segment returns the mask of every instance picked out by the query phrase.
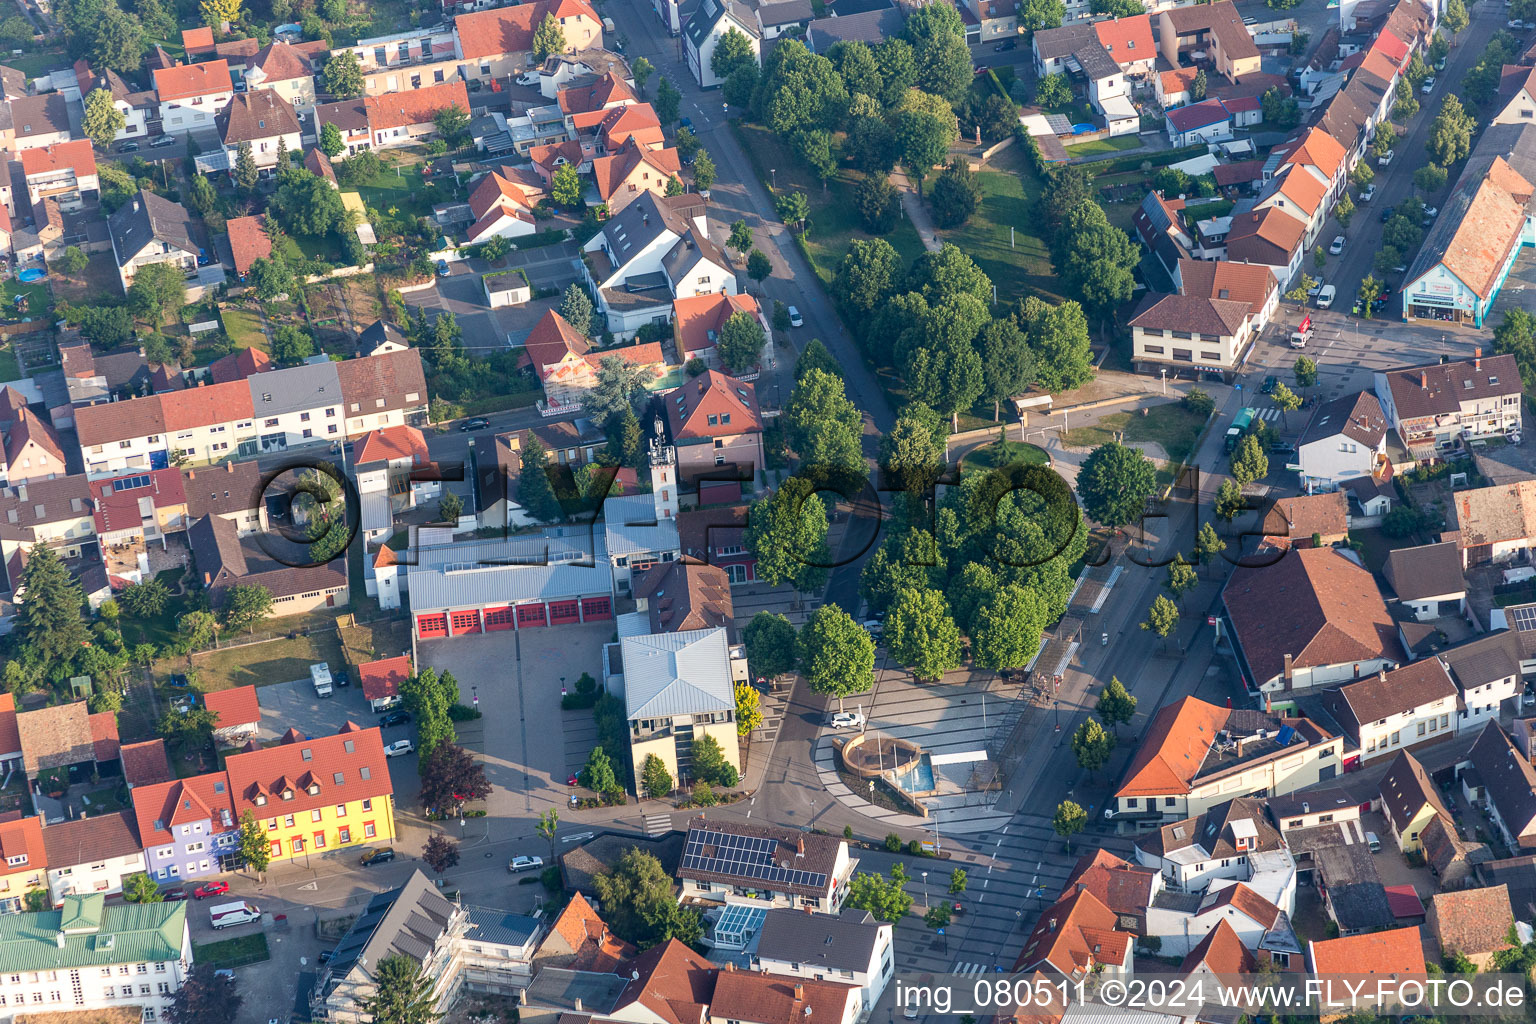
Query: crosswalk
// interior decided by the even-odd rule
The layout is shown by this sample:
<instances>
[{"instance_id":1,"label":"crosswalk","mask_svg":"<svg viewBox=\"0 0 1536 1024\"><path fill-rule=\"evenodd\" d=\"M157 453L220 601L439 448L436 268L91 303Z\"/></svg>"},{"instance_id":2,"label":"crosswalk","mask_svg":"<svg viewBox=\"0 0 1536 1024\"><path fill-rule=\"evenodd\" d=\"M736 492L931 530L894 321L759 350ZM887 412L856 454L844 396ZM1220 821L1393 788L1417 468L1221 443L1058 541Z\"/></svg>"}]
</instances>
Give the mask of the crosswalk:
<instances>
[{"instance_id":1,"label":"crosswalk","mask_svg":"<svg viewBox=\"0 0 1536 1024\"><path fill-rule=\"evenodd\" d=\"M1274 421L1280 419L1281 414L1278 408L1272 406L1270 407L1259 408L1255 410L1257 418L1270 421Z\"/></svg>"},{"instance_id":2,"label":"crosswalk","mask_svg":"<svg viewBox=\"0 0 1536 1024\"><path fill-rule=\"evenodd\" d=\"M644 816L644 827L647 837L655 837L663 835L672 830L672 823L670 814L652 814Z\"/></svg>"},{"instance_id":3,"label":"crosswalk","mask_svg":"<svg viewBox=\"0 0 1536 1024\"><path fill-rule=\"evenodd\" d=\"M952 973L964 976L971 976L989 973L990 968L984 964L969 962L956 962L952 969Z\"/></svg>"}]
</instances>

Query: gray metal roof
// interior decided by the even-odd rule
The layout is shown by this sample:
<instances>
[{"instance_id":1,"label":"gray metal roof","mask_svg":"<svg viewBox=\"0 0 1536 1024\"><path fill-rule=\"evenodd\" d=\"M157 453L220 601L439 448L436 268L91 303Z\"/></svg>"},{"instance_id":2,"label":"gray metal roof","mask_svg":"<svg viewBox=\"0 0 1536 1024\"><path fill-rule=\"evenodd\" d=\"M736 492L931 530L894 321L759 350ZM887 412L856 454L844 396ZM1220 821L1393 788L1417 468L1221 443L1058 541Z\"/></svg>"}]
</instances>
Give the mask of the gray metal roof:
<instances>
[{"instance_id":1,"label":"gray metal roof","mask_svg":"<svg viewBox=\"0 0 1536 1024\"><path fill-rule=\"evenodd\" d=\"M423 570L468 565L505 566L529 566L607 561L602 535L589 523L553 527L531 534L421 546L414 550L415 566Z\"/></svg>"},{"instance_id":2,"label":"gray metal roof","mask_svg":"<svg viewBox=\"0 0 1536 1024\"><path fill-rule=\"evenodd\" d=\"M539 934L539 921L532 917L484 907L466 906L469 928L465 936L469 941L482 940L488 943L516 947L525 946Z\"/></svg>"},{"instance_id":3,"label":"gray metal roof","mask_svg":"<svg viewBox=\"0 0 1536 1024\"><path fill-rule=\"evenodd\" d=\"M604 538L609 556L615 559L642 553L681 553L681 542L675 520L656 521L653 498L648 494L614 496L604 501Z\"/></svg>"},{"instance_id":4,"label":"gray metal roof","mask_svg":"<svg viewBox=\"0 0 1536 1024\"><path fill-rule=\"evenodd\" d=\"M555 565L469 566L462 569L451 568L425 569L418 565L411 568L409 583L413 610L420 611L512 604L521 602L607 595L612 593L612 578L609 565L602 563L591 567L571 564Z\"/></svg>"},{"instance_id":5,"label":"gray metal roof","mask_svg":"<svg viewBox=\"0 0 1536 1024\"><path fill-rule=\"evenodd\" d=\"M799 910L781 908L768 911L760 929L757 951L757 957L852 971L867 971L882 928L890 928L874 919L868 911L848 909L839 914L806 914Z\"/></svg>"},{"instance_id":6,"label":"gray metal roof","mask_svg":"<svg viewBox=\"0 0 1536 1024\"><path fill-rule=\"evenodd\" d=\"M734 687L731 679L726 631L722 628L623 638L621 644L624 668L627 716L630 720L732 710L735 706Z\"/></svg>"},{"instance_id":7,"label":"gray metal roof","mask_svg":"<svg viewBox=\"0 0 1536 1024\"><path fill-rule=\"evenodd\" d=\"M421 962L430 954L435 943L445 935L456 911L455 906L442 896L424 874L417 869L402 887L374 896L335 948L334 957L322 978L323 991L328 997L342 980L357 971L359 980L372 979L372 969L385 957L402 953Z\"/></svg>"},{"instance_id":8,"label":"gray metal roof","mask_svg":"<svg viewBox=\"0 0 1536 1024\"><path fill-rule=\"evenodd\" d=\"M339 378L333 362L321 364L308 364L262 373L248 378L254 414L257 420L286 413L311 410L328 405L341 406L343 401Z\"/></svg>"}]
</instances>

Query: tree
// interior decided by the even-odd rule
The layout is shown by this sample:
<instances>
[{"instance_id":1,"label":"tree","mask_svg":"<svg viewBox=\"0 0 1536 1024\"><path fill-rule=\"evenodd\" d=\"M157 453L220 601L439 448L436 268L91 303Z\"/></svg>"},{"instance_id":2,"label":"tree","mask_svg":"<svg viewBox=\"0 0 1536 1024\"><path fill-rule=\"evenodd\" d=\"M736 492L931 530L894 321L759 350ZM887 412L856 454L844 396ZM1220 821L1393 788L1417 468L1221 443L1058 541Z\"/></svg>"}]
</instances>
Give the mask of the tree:
<instances>
[{"instance_id":1,"label":"tree","mask_svg":"<svg viewBox=\"0 0 1536 1024\"><path fill-rule=\"evenodd\" d=\"M645 756L641 770L641 789L644 796L655 799L663 798L672 791L674 782L673 777L660 757L653 753Z\"/></svg>"},{"instance_id":2,"label":"tree","mask_svg":"<svg viewBox=\"0 0 1536 1024\"><path fill-rule=\"evenodd\" d=\"M1381 293L1381 285L1373 275L1368 275L1359 285L1358 293L1362 308L1362 315L1367 319L1372 319L1374 314L1373 304Z\"/></svg>"},{"instance_id":3,"label":"tree","mask_svg":"<svg viewBox=\"0 0 1536 1024\"><path fill-rule=\"evenodd\" d=\"M93 28L90 55L93 64L124 73L137 72L143 64L144 38L142 26L137 18L122 11L115 4L104 9Z\"/></svg>"},{"instance_id":4,"label":"tree","mask_svg":"<svg viewBox=\"0 0 1536 1024\"><path fill-rule=\"evenodd\" d=\"M1065 73L1058 72L1045 75L1039 79L1036 86L1035 99L1036 106L1048 111L1068 106L1072 101L1072 92Z\"/></svg>"},{"instance_id":5,"label":"tree","mask_svg":"<svg viewBox=\"0 0 1536 1024\"><path fill-rule=\"evenodd\" d=\"M775 198L775 210L782 222L788 225L798 224L803 232L810 212L809 201L805 193L796 191L778 193Z\"/></svg>"},{"instance_id":6,"label":"tree","mask_svg":"<svg viewBox=\"0 0 1536 1024\"><path fill-rule=\"evenodd\" d=\"M1205 71L1202 67L1197 72L1190 89L1190 98L1193 103L1203 101L1206 97L1208 86L1208 80Z\"/></svg>"},{"instance_id":7,"label":"tree","mask_svg":"<svg viewBox=\"0 0 1536 1024\"><path fill-rule=\"evenodd\" d=\"M980 603L970 627L973 662L979 667L996 669L1020 668L1029 663L1039 649L1043 630L1047 623L1045 602L1033 590L1015 585L1002 587L991 601Z\"/></svg>"},{"instance_id":8,"label":"tree","mask_svg":"<svg viewBox=\"0 0 1536 1024\"><path fill-rule=\"evenodd\" d=\"M1130 723L1133 719L1138 700L1129 693L1117 677L1113 676L1101 692L1095 708L1099 718L1117 734L1118 725Z\"/></svg>"},{"instance_id":9,"label":"tree","mask_svg":"<svg viewBox=\"0 0 1536 1024\"><path fill-rule=\"evenodd\" d=\"M491 788L483 767L473 754L452 742L439 742L420 759L421 799L424 808L460 813L467 801L484 799L489 795Z\"/></svg>"},{"instance_id":10,"label":"tree","mask_svg":"<svg viewBox=\"0 0 1536 1024\"><path fill-rule=\"evenodd\" d=\"M1395 93L1396 97L1392 114L1392 118L1397 121L1406 122L1416 114L1420 108L1419 102L1413 91L1413 85L1407 78L1399 80Z\"/></svg>"},{"instance_id":11,"label":"tree","mask_svg":"<svg viewBox=\"0 0 1536 1024\"><path fill-rule=\"evenodd\" d=\"M584 337L590 336L594 307L586 290L578 282L573 282L564 293L558 311L571 327Z\"/></svg>"},{"instance_id":12,"label":"tree","mask_svg":"<svg viewBox=\"0 0 1536 1024\"><path fill-rule=\"evenodd\" d=\"M1354 202L1346 192L1335 206L1334 215L1341 227L1347 229L1353 214L1356 208Z\"/></svg>"},{"instance_id":13,"label":"tree","mask_svg":"<svg viewBox=\"0 0 1536 1024\"><path fill-rule=\"evenodd\" d=\"M807 477L790 477L779 489L750 506L744 544L757 560L757 577L771 585L790 583L803 593L813 593L824 585L832 560L827 544L827 518L824 504L813 483Z\"/></svg>"},{"instance_id":14,"label":"tree","mask_svg":"<svg viewBox=\"0 0 1536 1024\"><path fill-rule=\"evenodd\" d=\"M1294 287L1285 293L1284 297L1289 301L1303 303L1307 300L1309 293L1317 284L1317 280L1309 275L1303 272Z\"/></svg>"},{"instance_id":15,"label":"tree","mask_svg":"<svg viewBox=\"0 0 1536 1024\"><path fill-rule=\"evenodd\" d=\"M563 518L563 513L554 492L547 470L548 464L547 453L537 438L530 435L523 449L517 489L517 500L529 515L542 522L553 522Z\"/></svg>"},{"instance_id":16,"label":"tree","mask_svg":"<svg viewBox=\"0 0 1536 1024\"><path fill-rule=\"evenodd\" d=\"M1469 17L1464 0L1448 0L1445 11L1442 17L1442 24L1452 35L1459 34L1469 24Z\"/></svg>"},{"instance_id":17,"label":"tree","mask_svg":"<svg viewBox=\"0 0 1536 1024\"><path fill-rule=\"evenodd\" d=\"M541 65L547 57L566 50L567 44L563 30L559 22L552 13L546 13L533 35L532 48L535 62Z\"/></svg>"},{"instance_id":18,"label":"tree","mask_svg":"<svg viewBox=\"0 0 1536 1024\"><path fill-rule=\"evenodd\" d=\"M599 364L595 383L582 398L583 409L597 422L606 423L611 416L627 408L631 408L636 396L643 392L644 383L651 378L650 371L643 367L633 365L614 355L607 355L602 358Z\"/></svg>"},{"instance_id":19,"label":"tree","mask_svg":"<svg viewBox=\"0 0 1536 1024\"><path fill-rule=\"evenodd\" d=\"M834 298L850 315L849 319L856 323L865 322L889 299L902 272L902 261L894 248L884 239L863 240L854 239L838 270L831 289Z\"/></svg>"},{"instance_id":20,"label":"tree","mask_svg":"<svg viewBox=\"0 0 1536 1024\"><path fill-rule=\"evenodd\" d=\"M438 875L460 863L459 844L440 833L435 833L429 837L422 853L422 860Z\"/></svg>"},{"instance_id":21,"label":"tree","mask_svg":"<svg viewBox=\"0 0 1536 1024\"><path fill-rule=\"evenodd\" d=\"M801 630L799 638L799 664L812 692L843 699L870 690L873 684L874 645L870 635L836 604L825 604L813 613Z\"/></svg>"},{"instance_id":22,"label":"tree","mask_svg":"<svg viewBox=\"0 0 1536 1024\"><path fill-rule=\"evenodd\" d=\"M1152 632L1164 640L1178 627L1179 613L1177 606L1165 596L1157 595L1149 607L1147 619L1140 623L1141 628Z\"/></svg>"},{"instance_id":23,"label":"tree","mask_svg":"<svg viewBox=\"0 0 1536 1024\"><path fill-rule=\"evenodd\" d=\"M555 843L559 826L559 818L558 811L553 808L549 808L542 812L536 822L535 829L538 835L546 839L549 844L551 861L555 861Z\"/></svg>"},{"instance_id":24,"label":"tree","mask_svg":"<svg viewBox=\"0 0 1536 1024\"><path fill-rule=\"evenodd\" d=\"M1078 476L1078 491L1085 513L1104 526L1118 528L1139 521L1145 510L1146 501L1154 492L1156 470L1150 460L1137 449L1113 441L1095 449L1083 463Z\"/></svg>"},{"instance_id":25,"label":"tree","mask_svg":"<svg viewBox=\"0 0 1536 1024\"><path fill-rule=\"evenodd\" d=\"M746 736L762 724L763 716L758 692L748 681L738 681L735 685L736 723L738 736Z\"/></svg>"},{"instance_id":26,"label":"tree","mask_svg":"<svg viewBox=\"0 0 1536 1024\"><path fill-rule=\"evenodd\" d=\"M665 126L677 121L681 94L664 76L659 81L656 98L652 105L658 119Z\"/></svg>"},{"instance_id":27,"label":"tree","mask_svg":"<svg viewBox=\"0 0 1536 1024\"><path fill-rule=\"evenodd\" d=\"M1096 202L1084 202L1068 214L1053 250L1053 261L1069 288L1079 299L1084 307L1095 312L1101 319L1109 317L1118 306L1129 300L1134 288L1133 272L1139 261L1139 250L1124 231L1108 223L1102 208Z\"/></svg>"},{"instance_id":28,"label":"tree","mask_svg":"<svg viewBox=\"0 0 1536 1024\"><path fill-rule=\"evenodd\" d=\"M164 1012L163 1020L170 1024L223 1024L236 1018L243 999L239 993L233 972L219 972L213 962L195 964L174 994L171 1005Z\"/></svg>"},{"instance_id":29,"label":"tree","mask_svg":"<svg viewBox=\"0 0 1536 1024\"><path fill-rule=\"evenodd\" d=\"M1232 477L1241 487L1268 475L1268 459L1257 436L1248 433L1239 443L1232 457Z\"/></svg>"},{"instance_id":30,"label":"tree","mask_svg":"<svg viewBox=\"0 0 1536 1024\"><path fill-rule=\"evenodd\" d=\"M865 910L880 921L893 924L901 920L910 910L914 898L904 890L908 877L902 864L898 862L892 866L889 877L867 872L858 872L849 883L846 905L855 909Z\"/></svg>"},{"instance_id":31,"label":"tree","mask_svg":"<svg viewBox=\"0 0 1536 1024\"><path fill-rule=\"evenodd\" d=\"M593 875L593 884L604 911L604 917L612 932L620 938L648 948L674 938L684 942L696 941L701 932L697 911L682 907L674 896L672 878L653 854L632 848L625 851L612 869Z\"/></svg>"},{"instance_id":32,"label":"tree","mask_svg":"<svg viewBox=\"0 0 1536 1024\"><path fill-rule=\"evenodd\" d=\"M1022 28L1031 33L1046 29L1060 27L1066 14L1066 7L1062 0L1023 0L1019 10L1019 23Z\"/></svg>"},{"instance_id":33,"label":"tree","mask_svg":"<svg viewBox=\"0 0 1536 1024\"><path fill-rule=\"evenodd\" d=\"M252 262L248 278L258 297L269 301L285 294L291 294L296 288L296 278L288 262L280 254L275 254L270 258L258 258Z\"/></svg>"},{"instance_id":34,"label":"tree","mask_svg":"<svg viewBox=\"0 0 1536 1024\"><path fill-rule=\"evenodd\" d=\"M301 169L293 169L279 177L280 184L270 203L270 210L284 228L291 233L319 238L334 231L342 231L346 223L348 215L340 193L322 177Z\"/></svg>"},{"instance_id":35,"label":"tree","mask_svg":"<svg viewBox=\"0 0 1536 1024\"><path fill-rule=\"evenodd\" d=\"M1287 130L1296 126L1300 119L1300 109L1296 99L1283 95L1277 87L1272 87L1263 94L1261 101L1263 120L1278 129Z\"/></svg>"},{"instance_id":36,"label":"tree","mask_svg":"<svg viewBox=\"0 0 1536 1024\"><path fill-rule=\"evenodd\" d=\"M756 65L758 58L748 37L738 29L733 27L717 40L710 64L711 70L716 78L723 81L740 68L747 65Z\"/></svg>"},{"instance_id":37,"label":"tree","mask_svg":"<svg viewBox=\"0 0 1536 1024\"><path fill-rule=\"evenodd\" d=\"M568 163L559 166L554 174L551 189L551 198L556 204L569 208L578 207L582 202L582 184L575 165Z\"/></svg>"},{"instance_id":38,"label":"tree","mask_svg":"<svg viewBox=\"0 0 1536 1024\"><path fill-rule=\"evenodd\" d=\"M917 70L917 85L924 91L944 98L951 103L958 103L964 99L973 74L970 52L962 34L953 34L927 40L913 47Z\"/></svg>"},{"instance_id":39,"label":"tree","mask_svg":"<svg viewBox=\"0 0 1536 1024\"><path fill-rule=\"evenodd\" d=\"M202 0L200 8L204 23L218 34L227 31L227 27L241 20L242 14L241 0Z\"/></svg>"},{"instance_id":40,"label":"tree","mask_svg":"<svg viewBox=\"0 0 1536 1024\"><path fill-rule=\"evenodd\" d=\"M151 618L159 614L171 596L167 585L158 578L151 578L142 582L131 584L120 593L119 600L122 608L136 618Z\"/></svg>"},{"instance_id":41,"label":"tree","mask_svg":"<svg viewBox=\"0 0 1536 1024\"><path fill-rule=\"evenodd\" d=\"M104 89L98 88L88 93L84 102L84 112L81 126L83 133L99 147L106 149L110 147L118 133L126 127L126 117L116 106L111 93Z\"/></svg>"},{"instance_id":42,"label":"tree","mask_svg":"<svg viewBox=\"0 0 1536 1024\"><path fill-rule=\"evenodd\" d=\"M434 127L452 150L466 145L469 140L470 113L462 106L456 103L437 111L433 119ZM552 15L546 13L546 21L551 19Z\"/></svg>"},{"instance_id":43,"label":"tree","mask_svg":"<svg viewBox=\"0 0 1536 1024\"><path fill-rule=\"evenodd\" d=\"M739 256L745 255L749 251L753 249L753 237L752 230L744 219L738 219L731 224L727 246L736 250Z\"/></svg>"},{"instance_id":44,"label":"tree","mask_svg":"<svg viewBox=\"0 0 1536 1024\"><path fill-rule=\"evenodd\" d=\"M1205 566L1213 564L1227 545L1217 534L1211 523L1203 523L1197 534L1195 545L1195 555L1200 565Z\"/></svg>"},{"instance_id":45,"label":"tree","mask_svg":"<svg viewBox=\"0 0 1536 1024\"><path fill-rule=\"evenodd\" d=\"M932 905L924 912L923 919L925 924L936 931L947 927L951 923L953 911L949 901L941 901Z\"/></svg>"},{"instance_id":46,"label":"tree","mask_svg":"<svg viewBox=\"0 0 1536 1024\"><path fill-rule=\"evenodd\" d=\"M255 161L252 147L249 142L241 142L237 149L235 168L232 174L237 185L243 190L247 192L254 189L260 178L259 169Z\"/></svg>"},{"instance_id":47,"label":"tree","mask_svg":"<svg viewBox=\"0 0 1536 1024\"><path fill-rule=\"evenodd\" d=\"M915 679L922 681L939 681L944 673L960 665L960 635L942 594L935 590L924 588L905 588L898 592L885 625L885 639L892 656L901 664L911 670Z\"/></svg>"},{"instance_id":48,"label":"tree","mask_svg":"<svg viewBox=\"0 0 1536 1024\"><path fill-rule=\"evenodd\" d=\"M759 364L766 341L766 332L757 317L743 310L738 310L728 317L718 335L717 350L721 360L727 371L733 375L739 375Z\"/></svg>"},{"instance_id":49,"label":"tree","mask_svg":"<svg viewBox=\"0 0 1536 1024\"><path fill-rule=\"evenodd\" d=\"M749 670L757 676L772 679L794 670L797 656L797 637L795 628L785 616L764 611L757 613L742 631L742 639L746 649Z\"/></svg>"},{"instance_id":50,"label":"tree","mask_svg":"<svg viewBox=\"0 0 1536 1024\"><path fill-rule=\"evenodd\" d=\"M1090 718L1082 723L1072 736L1071 745L1079 766L1093 776L1107 763L1115 744L1114 738L1102 728L1097 720Z\"/></svg>"},{"instance_id":51,"label":"tree","mask_svg":"<svg viewBox=\"0 0 1536 1024\"><path fill-rule=\"evenodd\" d=\"M938 227L953 228L963 225L975 210L981 198L981 187L976 176L965 162L955 159L945 170L934 185L930 200Z\"/></svg>"},{"instance_id":52,"label":"tree","mask_svg":"<svg viewBox=\"0 0 1536 1024\"><path fill-rule=\"evenodd\" d=\"M278 363L294 365L302 362L313 354L314 350L313 338L302 328L287 323L275 330L271 346L272 356Z\"/></svg>"},{"instance_id":53,"label":"tree","mask_svg":"<svg viewBox=\"0 0 1536 1024\"><path fill-rule=\"evenodd\" d=\"M1471 149L1471 140L1475 125L1473 118L1466 112L1459 97L1454 93L1448 92L1443 99L1439 111L1431 124L1426 148L1437 164L1447 168L1467 156Z\"/></svg>"},{"instance_id":54,"label":"tree","mask_svg":"<svg viewBox=\"0 0 1536 1024\"><path fill-rule=\"evenodd\" d=\"M1284 383L1279 381L1275 387L1270 397L1275 407L1281 411L1283 419L1288 423L1288 414L1300 408L1302 403L1301 398Z\"/></svg>"},{"instance_id":55,"label":"tree","mask_svg":"<svg viewBox=\"0 0 1536 1024\"><path fill-rule=\"evenodd\" d=\"M1053 829L1058 836L1064 839L1067 852L1071 852L1071 837L1084 830L1087 823L1087 813L1081 806L1070 800L1064 800L1058 806L1054 814L1052 823Z\"/></svg>"},{"instance_id":56,"label":"tree","mask_svg":"<svg viewBox=\"0 0 1536 1024\"><path fill-rule=\"evenodd\" d=\"M1448 175L1447 169L1436 164L1430 163L1416 169L1413 178L1415 186L1419 191L1428 194L1433 194L1443 189L1447 183Z\"/></svg>"},{"instance_id":57,"label":"tree","mask_svg":"<svg viewBox=\"0 0 1536 1024\"><path fill-rule=\"evenodd\" d=\"M1198 585L1198 579L1193 568L1186 562L1181 554L1176 554L1173 562L1169 563L1167 578L1165 585L1174 596L1181 604L1183 594Z\"/></svg>"},{"instance_id":58,"label":"tree","mask_svg":"<svg viewBox=\"0 0 1536 1024\"><path fill-rule=\"evenodd\" d=\"M1240 485L1234 480L1226 480L1220 485L1214 505L1214 512L1220 518L1229 523L1245 510L1246 504L1242 494Z\"/></svg>"},{"instance_id":59,"label":"tree","mask_svg":"<svg viewBox=\"0 0 1536 1024\"><path fill-rule=\"evenodd\" d=\"M692 773L697 780L724 788L734 788L739 782L739 772L736 766L727 759L718 741L712 735L704 734L695 738L692 750Z\"/></svg>"},{"instance_id":60,"label":"tree","mask_svg":"<svg viewBox=\"0 0 1536 1024\"><path fill-rule=\"evenodd\" d=\"M174 263L153 263L138 269L128 290L130 301L155 325L161 324L165 314L180 309L186 302L186 285L182 269Z\"/></svg>"},{"instance_id":61,"label":"tree","mask_svg":"<svg viewBox=\"0 0 1536 1024\"><path fill-rule=\"evenodd\" d=\"M635 87L639 95L643 98L645 91L645 83L655 70L654 66L645 56L638 56L633 60L630 70L631 77L635 83Z\"/></svg>"},{"instance_id":62,"label":"tree","mask_svg":"<svg viewBox=\"0 0 1536 1024\"><path fill-rule=\"evenodd\" d=\"M601 746L596 746L591 751L585 765L578 774L580 784L601 794L620 792L621 788L616 776L610 759Z\"/></svg>"},{"instance_id":63,"label":"tree","mask_svg":"<svg viewBox=\"0 0 1536 1024\"><path fill-rule=\"evenodd\" d=\"M1077 388L1094 378L1093 356L1087 322L1081 306L1076 301L1067 301L1056 307L1051 307L1031 296L1023 304L1021 312L1015 314L1014 319L1025 332L1033 355L1036 381L1042 389L1055 392Z\"/></svg>"},{"instance_id":64,"label":"tree","mask_svg":"<svg viewBox=\"0 0 1536 1024\"><path fill-rule=\"evenodd\" d=\"M968 877L967 872L962 868L956 868L951 871L948 887L948 891L950 895L959 895L965 892L967 887Z\"/></svg>"},{"instance_id":65,"label":"tree","mask_svg":"<svg viewBox=\"0 0 1536 1024\"><path fill-rule=\"evenodd\" d=\"M896 112L892 127L897 151L900 161L919 186L920 194L922 177L944 158L948 150L958 139L958 123L946 105L937 110L921 106L904 107ZM909 96L924 96L914 90Z\"/></svg>"},{"instance_id":66,"label":"tree","mask_svg":"<svg viewBox=\"0 0 1536 1024\"><path fill-rule=\"evenodd\" d=\"M52 549L38 541L30 550L21 578L22 599L17 614L15 631L26 660L38 666L45 678L62 681L67 675L90 637L81 615L84 599L80 586Z\"/></svg>"},{"instance_id":67,"label":"tree","mask_svg":"<svg viewBox=\"0 0 1536 1024\"><path fill-rule=\"evenodd\" d=\"M1115 18L1132 17L1145 12L1145 5L1139 5L1137 0L1092 0L1091 9L1094 14L1107 15Z\"/></svg>"},{"instance_id":68,"label":"tree","mask_svg":"<svg viewBox=\"0 0 1536 1024\"><path fill-rule=\"evenodd\" d=\"M1298 357L1293 364L1292 370L1294 378L1298 387L1308 389L1316 386L1318 379L1318 369L1315 361L1304 355Z\"/></svg>"},{"instance_id":69,"label":"tree","mask_svg":"<svg viewBox=\"0 0 1536 1024\"><path fill-rule=\"evenodd\" d=\"M323 76L326 89L336 99L351 99L362 95L365 85L364 76L359 58L349 50L341 50L329 58L324 67Z\"/></svg>"},{"instance_id":70,"label":"tree","mask_svg":"<svg viewBox=\"0 0 1536 1024\"><path fill-rule=\"evenodd\" d=\"M1494 331L1494 350L1499 354L1512 354L1527 388L1536 385L1536 317L1522 309L1508 309L1503 320Z\"/></svg>"},{"instance_id":71,"label":"tree","mask_svg":"<svg viewBox=\"0 0 1536 1024\"><path fill-rule=\"evenodd\" d=\"M157 903L162 902L163 897L156 882L145 872L140 871L126 876L123 880L123 896L126 901L132 903Z\"/></svg>"},{"instance_id":72,"label":"tree","mask_svg":"<svg viewBox=\"0 0 1536 1024\"><path fill-rule=\"evenodd\" d=\"M842 378L819 370L810 370L795 386L783 411L782 419L786 441L800 459L803 466L815 472L842 472L863 474L866 468L862 448L862 416L846 395Z\"/></svg>"},{"instance_id":73,"label":"tree","mask_svg":"<svg viewBox=\"0 0 1536 1024\"><path fill-rule=\"evenodd\" d=\"M434 979L422 974L420 962L409 956L396 953L378 960L373 966L374 993L358 1001L359 1010L376 1024L434 1024L442 1016L436 1011L433 993Z\"/></svg>"},{"instance_id":74,"label":"tree","mask_svg":"<svg viewBox=\"0 0 1536 1024\"><path fill-rule=\"evenodd\" d=\"M256 872L259 877L263 877L270 863L271 850L264 825L258 822L252 810L246 809L241 815L238 845L240 858L248 868Z\"/></svg>"},{"instance_id":75,"label":"tree","mask_svg":"<svg viewBox=\"0 0 1536 1024\"><path fill-rule=\"evenodd\" d=\"M700 191L708 191L716 179L716 167L708 152L702 148L696 153L693 169L694 187Z\"/></svg>"},{"instance_id":76,"label":"tree","mask_svg":"<svg viewBox=\"0 0 1536 1024\"><path fill-rule=\"evenodd\" d=\"M226 628L233 630L246 629L251 632L271 614L273 599L270 589L260 584L236 584L226 591L224 614Z\"/></svg>"}]
</instances>

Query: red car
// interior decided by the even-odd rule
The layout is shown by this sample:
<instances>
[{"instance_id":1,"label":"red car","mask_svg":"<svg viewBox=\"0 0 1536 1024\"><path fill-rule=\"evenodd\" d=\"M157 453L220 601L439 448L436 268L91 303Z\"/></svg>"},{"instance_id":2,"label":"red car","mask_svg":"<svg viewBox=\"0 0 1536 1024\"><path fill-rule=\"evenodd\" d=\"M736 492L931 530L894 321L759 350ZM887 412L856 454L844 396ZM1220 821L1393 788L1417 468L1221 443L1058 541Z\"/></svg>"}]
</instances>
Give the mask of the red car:
<instances>
[{"instance_id":1,"label":"red car","mask_svg":"<svg viewBox=\"0 0 1536 1024\"><path fill-rule=\"evenodd\" d=\"M221 881L211 881L198 886L193 892L194 898L198 900L227 893L229 889L229 884Z\"/></svg>"}]
</instances>

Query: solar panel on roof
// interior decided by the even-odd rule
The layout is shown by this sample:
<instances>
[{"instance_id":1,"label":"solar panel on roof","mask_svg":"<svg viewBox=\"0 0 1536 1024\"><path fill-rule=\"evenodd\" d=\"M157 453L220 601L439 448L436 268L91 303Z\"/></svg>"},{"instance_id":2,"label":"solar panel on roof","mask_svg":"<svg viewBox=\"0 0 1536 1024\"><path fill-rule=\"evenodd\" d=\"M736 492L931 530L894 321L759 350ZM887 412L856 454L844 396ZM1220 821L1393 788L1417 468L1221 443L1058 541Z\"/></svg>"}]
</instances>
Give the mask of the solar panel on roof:
<instances>
[{"instance_id":1,"label":"solar panel on roof","mask_svg":"<svg viewBox=\"0 0 1536 1024\"><path fill-rule=\"evenodd\" d=\"M1517 630L1529 630L1536 629L1536 606L1524 606L1513 609L1514 620Z\"/></svg>"}]
</instances>

